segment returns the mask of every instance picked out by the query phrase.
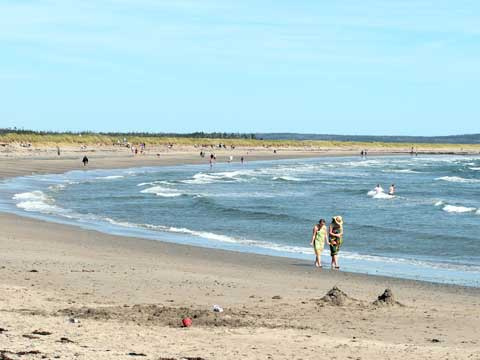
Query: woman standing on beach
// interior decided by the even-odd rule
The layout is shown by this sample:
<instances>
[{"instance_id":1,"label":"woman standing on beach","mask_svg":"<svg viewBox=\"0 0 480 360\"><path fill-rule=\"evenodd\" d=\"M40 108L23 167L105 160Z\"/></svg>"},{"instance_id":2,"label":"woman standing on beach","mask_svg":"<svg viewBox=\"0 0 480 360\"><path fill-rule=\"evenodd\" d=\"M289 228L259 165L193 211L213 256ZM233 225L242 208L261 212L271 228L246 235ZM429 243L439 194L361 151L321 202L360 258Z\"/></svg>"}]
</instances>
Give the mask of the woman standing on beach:
<instances>
[{"instance_id":1,"label":"woman standing on beach","mask_svg":"<svg viewBox=\"0 0 480 360\"><path fill-rule=\"evenodd\" d=\"M332 259L331 264L332 269L338 270L340 268L338 264L338 254L341 246L343 242L343 220L341 216L336 216L332 218L332 222L329 227L329 235L330 237L329 242L331 255Z\"/></svg>"},{"instance_id":2,"label":"woman standing on beach","mask_svg":"<svg viewBox=\"0 0 480 360\"><path fill-rule=\"evenodd\" d=\"M313 230L312 239L310 245L314 247L316 257L315 266L321 268L322 268L321 261L321 254L324 248L325 243L328 242L327 231L324 219L320 219L318 223L314 226Z\"/></svg>"}]
</instances>

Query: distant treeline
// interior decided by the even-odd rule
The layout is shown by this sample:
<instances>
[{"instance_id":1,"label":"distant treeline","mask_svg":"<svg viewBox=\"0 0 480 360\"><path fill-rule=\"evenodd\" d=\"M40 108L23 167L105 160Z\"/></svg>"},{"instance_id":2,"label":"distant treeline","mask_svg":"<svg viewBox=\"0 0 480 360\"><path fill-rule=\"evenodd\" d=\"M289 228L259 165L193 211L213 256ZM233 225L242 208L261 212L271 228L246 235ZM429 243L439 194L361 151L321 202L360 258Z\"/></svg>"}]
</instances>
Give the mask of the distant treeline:
<instances>
[{"instance_id":1,"label":"distant treeline","mask_svg":"<svg viewBox=\"0 0 480 360\"><path fill-rule=\"evenodd\" d=\"M302 141L306 140L327 141L354 142L371 142L394 143L419 143L442 144L480 144L480 134L453 135L449 136L434 136L430 137L420 136L381 136L359 135L341 135L319 134L278 133L257 133L256 136L258 139L273 140L283 140Z\"/></svg>"},{"instance_id":2,"label":"distant treeline","mask_svg":"<svg viewBox=\"0 0 480 360\"><path fill-rule=\"evenodd\" d=\"M349 142L362 143L389 143L418 144L480 144L480 134L474 134L443 136L434 136L430 137L420 136L382 136L360 135L307 134L291 133L238 133L216 132L169 133L133 132L94 132L90 131L76 132L69 132L39 131L11 128L0 128L0 136L20 135L19 138L26 138L30 136L36 136L54 137L57 139L62 136L68 137L71 139L76 136L93 137L106 137L118 139L128 138L148 138L155 142L172 138L195 139L219 139L244 140L287 141L291 142L306 141L317 141L338 142L345 143Z\"/></svg>"},{"instance_id":3,"label":"distant treeline","mask_svg":"<svg viewBox=\"0 0 480 360\"><path fill-rule=\"evenodd\" d=\"M177 133L161 133L139 132L95 132L89 131L75 132L67 131L63 132L45 131L39 131L11 128L0 128L0 135L5 134L37 135L101 135L113 137L148 137L171 138L193 138L216 139L256 139L256 135L252 133L251 134L243 133L210 132Z\"/></svg>"}]
</instances>

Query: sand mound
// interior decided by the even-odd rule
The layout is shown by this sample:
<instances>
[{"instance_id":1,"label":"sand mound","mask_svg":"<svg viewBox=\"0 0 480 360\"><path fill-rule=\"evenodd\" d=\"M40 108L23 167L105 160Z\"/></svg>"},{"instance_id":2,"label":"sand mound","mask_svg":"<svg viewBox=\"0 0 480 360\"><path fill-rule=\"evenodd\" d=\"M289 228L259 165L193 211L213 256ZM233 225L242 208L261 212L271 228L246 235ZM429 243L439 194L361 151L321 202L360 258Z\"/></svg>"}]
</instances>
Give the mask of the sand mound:
<instances>
[{"instance_id":1,"label":"sand mound","mask_svg":"<svg viewBox=\"0 0 480 360\"><path fill-rule=\"evenodd\" d=\"M248 319L236 313L222 314L209 310L188 308L184 307L172 307L150 304L141 305L105 307L93 308L88 307L64 309L58 312L58 315L67 315L70 317L84 319L130 321L141 324L154 324L170 326L174 327L181 326L181 320L185 317L191 317L195 326L220 326L237 327L248 326Z\"/></svg>"},{"instance_id":2,"label":"sand mound","mask_svg":"<svg viewBox=\"0 0 480 360\"><path fill-rule=\"evenodd\" d=\"M54 314L58 316L67 316L71 318L84 319L90 319L102 321L110 321L133 322L143 325L160 325L174 327L182 327L182 318L189 317L193 320L193 326L214 327L230 327L235 328L253 326L279 327L285 324L273 322L268 317L264 319L260 320L258 315L244 309L240 310L228 309L221 313L208 309L203 309L183 307L173 307L154 304L138 304L131 306L112 306L90 307L70 308L59 310Z\"/></svg>"},{"instance_id":3,"label":"sand mound","mask_svg":"<svg viewBox=\"0 0 480 360\"><path fill-rule=\"evenodd\" d=\"M319 300L325 304L333 305L334 306L342 306L349 305L349 304L357 302L358 301L354 299L349 297L346 293L341 290L336 286L335 286L330 290L329 290L325 296Z\"/></svg>"},{"instance_id":4,"label":"sand mound","mask_svg":"<svg viewBox=\"0 0 480 360\"><path fill-rule=\"evenodd\" d=\"M100 321L108 321L131 322L141 325L157 325L173 327L182 327L182 319L186 317L192 318L192 327L227 327L231 328L252 327L279 328L306 328L302 321L292 321L291 317L280 320L274 312L265 312L260 309L249 310L244 308L240 309L224 308L224 312L216 312L211 309L167 306L156 304L135 304L137 305L86 307L72 308L68 308L57 311L52 315L59 316L67 316L71 319L90 319Z\"/></svg>"},{"instance_id":5,"label":"sand mound","mask_svg":"<svg viewBox=\"0 0 480 360\"><path fill-rule=\"evenodd\" d=\"M396 301L393 293L392 290L387 288L382 294L378 296L377 300L373 301L373 305L378 306L403 306L400 302Z\"/></svg>"}]
</instances>

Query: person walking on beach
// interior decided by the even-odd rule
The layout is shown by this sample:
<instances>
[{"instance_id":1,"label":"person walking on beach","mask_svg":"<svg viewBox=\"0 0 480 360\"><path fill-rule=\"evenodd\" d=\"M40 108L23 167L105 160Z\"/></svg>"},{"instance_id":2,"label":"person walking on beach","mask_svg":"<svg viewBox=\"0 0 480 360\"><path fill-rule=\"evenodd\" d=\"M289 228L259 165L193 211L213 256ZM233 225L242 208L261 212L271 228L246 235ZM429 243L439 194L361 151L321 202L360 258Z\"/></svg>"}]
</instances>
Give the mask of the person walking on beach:
<instances>
[{"instance_id":1,"label":"person walking on beach","mask_svg":"<svg viewBox=\"0 0 480 360\"><path fill-rule=\"evenodd\" d=\"M343 242L343 220L341 216L336 216L332 218L332 221L329 227L329 241L331 257L331 268L335 270L339 270L338 255L339 251Z\"/></svg>"},{"instance_id":2,"label":"person walking on beach","mask_svg":"<svg viewBox=\"0 0 480 360\"><path fill-rule=\"evenodd\" d=\"M321 259L321 255L324 248L324 244L328 242L328 238L327 233L326 224L324 219L320 219L318 223L314 226L313 231L312 238L310 244L314 248L315 256L316 254L315 266L322 269Z\"/></svg>"},{"instance_id":3,"label":"person walking on beach","mask_svg":"<svg viewBox=\"0 0 480 360\"><path fill-rule=\"evenodd\" d=\"M215 160L215 156L212 152L210 155L209 162L210 168L212 168L214 160Z\"/></svg>"},{"instance_id":4,"label":"person walking on beach","mask_svg":"<svg viewBox=\"0 0 480 360\"><path fill-rule=\"evenodd\" d=\"M88 160L89 161L87 156L85 155L82 160L84 166L85 166L88 164Z\"/></svg>"}]
</instances>

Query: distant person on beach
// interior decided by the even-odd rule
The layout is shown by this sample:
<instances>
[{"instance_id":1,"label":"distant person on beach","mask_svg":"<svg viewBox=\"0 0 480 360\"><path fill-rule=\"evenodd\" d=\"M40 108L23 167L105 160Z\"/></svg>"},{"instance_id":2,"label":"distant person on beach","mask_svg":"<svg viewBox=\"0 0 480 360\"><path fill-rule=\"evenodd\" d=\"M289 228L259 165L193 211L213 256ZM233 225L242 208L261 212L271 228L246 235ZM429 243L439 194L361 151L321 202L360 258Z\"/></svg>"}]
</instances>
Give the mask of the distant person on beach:
<instances>
[{"instance_id":1,"label":"distant person on beach","mask_svg":"<svg viewBox=\"0 0 480 360\"><path fill-rule=\"evenodd\" d=\"M315 266L322 269L321 260L321 255L325 245L328 241L327 231L326 224L324 219L320 219L318 223L314 226L313 231L312 238L310 244L314 248L315 256L316 254Z\"/></svg>"},{"instance_id":2,"label":"distant person on beach","mask_svg":"<svg viewBox=\"0 0 480 360\"><path fill-rule=\"evenodd\" d=\"M364 156L364 152L365 151L361 150L360 154L363 159Z\"/></svg>"},{"instance_id":3,"label":"distant person on beach","mask_svg":"<svg viewBox=\"0 0 480 360\"><path fill-rule=\"evenodd\" d=\"M242 155L241 160L242 165L244 162L244 158Z\"/></svg>"},{"instance_id":4,"label":"distant person on beach","mask_svg":"<svg viewBox=\"0 0 480 360\"><path fill-rule=\"evenodd\" d=\"M82 160L84 166L85 166L88 164L88 160L89 161L87 156L85 155Z\"/></svg>"},{"instance_id":5,"label":"distant person on beach","mask_svg":"<svg viewBox=\"0 0 480 360\"><path fill-rule=\"evenodd\" d=\"M338 255L339 251L343 243L343 220L341 216L336 216L332 218L332 221L329 227L329 241L331 257L331 268L335 270L339 270Z\"/></svg>"},{"instance_id":6,"label":"distant person on beach","mask_svg":"<svg viewBox=\"0 0 480 360\"><path fill-rule=\"evenodd\" d=\"M390 186L388 194L393 196L395 193L395 189L396 191L395 186L395 184L391 184L391 186Z\"/></svg>"}]
</instances>

